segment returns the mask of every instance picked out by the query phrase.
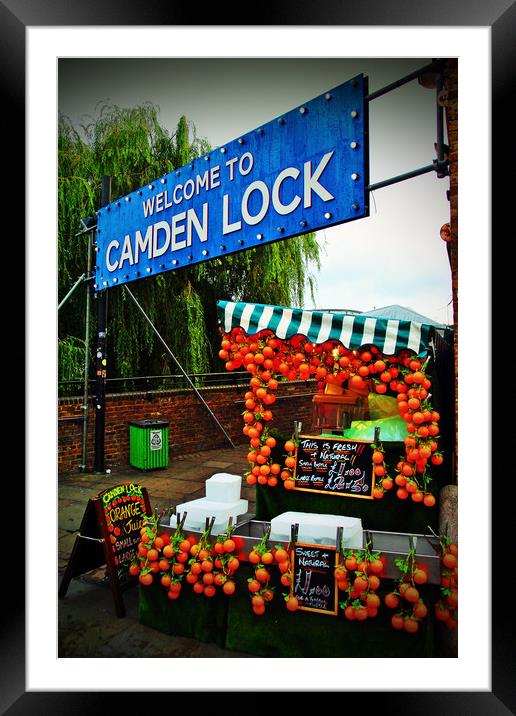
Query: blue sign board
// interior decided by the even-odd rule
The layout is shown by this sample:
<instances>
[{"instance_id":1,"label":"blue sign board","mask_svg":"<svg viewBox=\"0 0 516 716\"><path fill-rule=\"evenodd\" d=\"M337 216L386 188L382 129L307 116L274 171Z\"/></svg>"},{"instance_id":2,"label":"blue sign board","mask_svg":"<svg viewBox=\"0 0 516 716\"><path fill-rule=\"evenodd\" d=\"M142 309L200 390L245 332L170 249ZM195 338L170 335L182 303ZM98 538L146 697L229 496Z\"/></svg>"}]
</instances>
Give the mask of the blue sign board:
<instances>
[{"instance_id":1,"label":"blue sign board","mask_svg":"<svg viewBox=\"0 0 516 716\"><path fill-rule=\"evenodd\" d=\"M359 76L315 98L277 118L100 209L97 216L97 235L95 285L97 291L149 276L191 265L267 243L318 230L368 215L368 146L367 77Z\"/></svg>"}]
</instances>

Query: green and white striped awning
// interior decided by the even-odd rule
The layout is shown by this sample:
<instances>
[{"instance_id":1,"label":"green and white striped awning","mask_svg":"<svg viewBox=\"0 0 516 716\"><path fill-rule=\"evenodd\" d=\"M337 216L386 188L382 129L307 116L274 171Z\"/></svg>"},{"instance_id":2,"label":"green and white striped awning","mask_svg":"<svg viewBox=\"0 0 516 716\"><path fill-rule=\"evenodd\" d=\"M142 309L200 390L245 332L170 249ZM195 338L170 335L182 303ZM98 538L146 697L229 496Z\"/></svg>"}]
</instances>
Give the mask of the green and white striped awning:
<instances>
[{"instance_id":1,"label":"green and white striped awning","mask_svg":"<svg viewBox=\"0 0 516 716\"><path fill-rule=\"evenodd\" d=\"M241 302L217 301L218 323L226 334L236 327L240 327L250 336L266 329L271 330L278 338L283 339L299 334L307 337L309 341L319 344L331 339L339 341L348 349L356 349L366 345L373 345L386 355L393 355L404 349L409 349L420 355L425 354L433 334L433 327L426 324L394 319L297 309L278 306Z\"/></svg>"}]
</instances>

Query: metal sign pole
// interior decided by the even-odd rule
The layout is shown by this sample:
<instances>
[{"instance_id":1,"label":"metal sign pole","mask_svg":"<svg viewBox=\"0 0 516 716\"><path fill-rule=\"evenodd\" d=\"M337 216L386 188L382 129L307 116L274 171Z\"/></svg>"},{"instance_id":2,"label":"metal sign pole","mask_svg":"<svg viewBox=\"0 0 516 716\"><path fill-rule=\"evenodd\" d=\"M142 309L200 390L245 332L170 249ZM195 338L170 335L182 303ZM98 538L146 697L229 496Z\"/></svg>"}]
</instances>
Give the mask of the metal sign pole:
<instances>
[{"instance_id":1,"label":"metal sign pole","mask_svg":"<svg viewBox=\"0 0 516 716\"><path fill-rule=\"evenodd\" d=\"M83 473L86 469L86 454L88 423L88 391L89 361L90 357L89 353L90 339L90 324L91 298L93 290L89 282L87 286L86 297L85 324L85 348L84 371L83 398L83 403L81 407L83 411L82 459L80 468ZM87 269L87 277L91 278L92 243L93 237L91 229L88 238Z\"/></svg>"},{"instance_id":2,"label":"metal sign pole","mask_svg":"<svg viewBox=\"0 0 516 716\"><path fill-rule=\"evenodd\" d=\"M106 341L107 331L107 292L103 290L96 294L97 302L97 340L96 363L95 404L96 409L95 432L95 447L94 470L97 474L105 472L104 448L105 426L105 389L107 373ZM102 182L101 207L105 206L111 202L111 177L103 175Z\"/></svg>"}]
</instances>

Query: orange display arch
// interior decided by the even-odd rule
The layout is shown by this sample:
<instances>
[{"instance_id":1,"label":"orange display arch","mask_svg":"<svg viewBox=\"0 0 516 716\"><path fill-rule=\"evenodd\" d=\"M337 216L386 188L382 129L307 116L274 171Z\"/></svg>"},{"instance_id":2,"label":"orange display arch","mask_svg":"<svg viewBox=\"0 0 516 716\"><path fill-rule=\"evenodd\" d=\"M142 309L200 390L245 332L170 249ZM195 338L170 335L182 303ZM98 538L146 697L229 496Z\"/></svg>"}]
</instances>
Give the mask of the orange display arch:
<instances>
[{"instance_id":1,"label":"orange display arch","mask_svg":"<svg viewBox=\"0 0 516 716\"><path fill-rule=\"evenodd\" d=\"M395 466L386 466L382 444L376 445L373 459L376 482L373 497L380 500L388 493L396 494L397 498L432 507L437 503L432 490L432 471L443 462L443 453L439 449L439 414L432 406L430 393L431 381L427 375L428 358L423 358L410 349L403 349L394 355L386 355L373 345L365 345L357 349L346 348L340 341L333 339L317 344L299 334L281 340L269 328L250 336L239 326L228 332L221 331L222 336L219 356L229 371L245 368L250 373L250 384L245 396L244 424L243 433L249 439L248 470L244 476L248 484L260 484L294 490L295 440L287 440L284 445L284 458L282 464L273 461L272 452L276 445L276 439L269 434L269 424L273 417L272 407L276 400L276 392L281 380L317 380L319 392L323 392L329 384L362 391L368 387L378 394L389 394L397 397L399 414L405 419L407 433L404 439L404 452Z\"/></svg>"}]
</instances>

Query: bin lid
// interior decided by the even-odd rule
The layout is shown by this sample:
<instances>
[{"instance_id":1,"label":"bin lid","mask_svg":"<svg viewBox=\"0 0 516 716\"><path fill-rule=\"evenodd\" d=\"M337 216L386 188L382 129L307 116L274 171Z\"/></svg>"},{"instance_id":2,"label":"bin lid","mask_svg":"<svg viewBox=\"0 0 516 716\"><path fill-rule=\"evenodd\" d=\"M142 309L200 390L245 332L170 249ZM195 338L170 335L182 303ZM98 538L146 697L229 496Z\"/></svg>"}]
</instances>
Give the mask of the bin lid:
<instances>
[{"instance_id":1,"label":"bin lid","mask_svg":"<svg viewBox=\"0 0 516 716\"><path fill-rule=\"evenodd\" d=\"M130 421L127 424L132 425L139 427L148 428L160 428L169 426L169 422L160 420L152 419L142 419L144 420Z\"/></svg>"}]
</instances>

